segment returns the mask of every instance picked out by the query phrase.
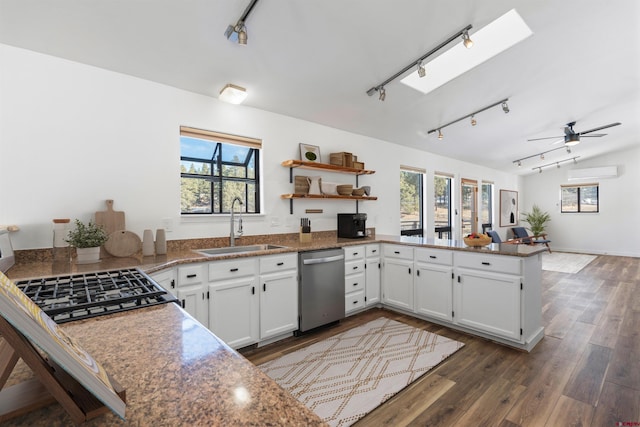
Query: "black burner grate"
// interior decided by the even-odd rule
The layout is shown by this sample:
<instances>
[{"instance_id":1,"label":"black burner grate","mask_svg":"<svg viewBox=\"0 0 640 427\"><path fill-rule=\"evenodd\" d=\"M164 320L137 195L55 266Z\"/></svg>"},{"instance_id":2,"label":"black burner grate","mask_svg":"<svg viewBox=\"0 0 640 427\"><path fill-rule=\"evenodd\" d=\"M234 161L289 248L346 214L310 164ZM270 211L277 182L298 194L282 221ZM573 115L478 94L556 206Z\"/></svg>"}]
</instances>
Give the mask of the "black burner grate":
<instances>
[{"instance_id":1,"label":"black burner grate","mask_svg":"<svg viewBox=\"0 0 640 427\"><path fill-rule=\"evenodd\" d=\"M117 270L59 276L19 281L15 282L18 287L57 323L62 323L149 306L173 302L178 302L176 298L165 290L139 269L133 268Z\"/></svg>"}]
</instances>

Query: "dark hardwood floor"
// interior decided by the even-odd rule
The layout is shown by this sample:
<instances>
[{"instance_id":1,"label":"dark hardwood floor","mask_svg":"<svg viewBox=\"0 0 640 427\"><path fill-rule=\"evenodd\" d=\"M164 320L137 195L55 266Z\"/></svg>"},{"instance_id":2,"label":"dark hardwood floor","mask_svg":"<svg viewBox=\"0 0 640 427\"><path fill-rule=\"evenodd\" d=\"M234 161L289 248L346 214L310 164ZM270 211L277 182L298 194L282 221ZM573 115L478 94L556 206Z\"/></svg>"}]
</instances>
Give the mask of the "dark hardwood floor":
<instances>
[{"instance_id":1,"label":"dark hardwood floor","mask_svg":"<svg viewBox=\"0 0 640 427\"><path fill-rule=\"evenodd\" d=\"M257 349L246 349L241 352L256 365L381 316L395 319L465 343L465 347L355 424L354 426L495 426L504 427L527 426L591 426L595 427L640 426L640 258L599 256L578 274L571 274L543 271L543 319L545 327L545 337L530 354L424 321L383 309L373 309L344 320L338 325L307 336L291 338Z\"/></svg>"}]
</instances>

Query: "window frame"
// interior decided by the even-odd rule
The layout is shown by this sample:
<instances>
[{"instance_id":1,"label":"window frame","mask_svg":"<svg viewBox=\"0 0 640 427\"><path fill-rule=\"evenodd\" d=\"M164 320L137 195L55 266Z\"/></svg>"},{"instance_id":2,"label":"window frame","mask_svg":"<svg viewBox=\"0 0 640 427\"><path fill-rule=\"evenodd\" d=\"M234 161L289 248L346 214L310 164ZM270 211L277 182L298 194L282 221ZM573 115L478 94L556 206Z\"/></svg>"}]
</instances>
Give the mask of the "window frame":
<instances>
[{"instance_id":1,"label":"window frame","mask_svg":"<svg viewBox=\"0 0 640 427\"><path fill-rule=\"evenodd\" d=\"M434 209L437 209L438 202L437 198L438 196L435 190L435 182L437 178L441 178L447 180L447 185L445 189L447 202L447 215L448 225L439 227L435 225L436 216L434 211L434 238L441 238L452 239L453 237L452 211L453 205L453 190L454 176L447 173L439 172L434 172ZM442 237L445 232L448 237Z\"/></svg>"},{"instance_id":2,"label":"window frame","mask_svg":"<svg viewBox=\"0 0 640 427\"><path fill-rule=\"evenodd\" d=\"M206 141L214 144L212 158L202 158L183 155L181 146L180 152L181 204L180 209L181 215L189 216L194 215L225 215L230 213L230 209L225 209L224 196L225 183L244 183L244 193L241 198L243 203L240 208L245 215L261 214L261 201L260 156L263 142L259 139L239 136L183 126L180 126L180 133L181 145L183 137ZM185 178L206 181L209 186L210 199L209 204L209 212L195 212L183 211L182 202L182 183ZM232 147L244 147L248 148L246 157L237 161L229 160L224 160L224 145ZM202 163L209 166L209 174L182 172L182 162ZM225 167L234 168L244 168L244 177L225 176ZM253 194L249 194L249 189L252 185L254 189ZM253 178L250 175L251 165L253 166ZM249 211L251 204L254 208ZM219 203L215 201L217 196Z\"/></svg>"},{"instance_id":3,"label":"window frame","mask_svg":"<svg viewBox=\"0 0 640 427\"><path fill-rule=\"evenodd\" d=\"M404 173L411 173L419 175L418 190L419 202L418 200L419 208L419 217L418 221L420 225L418 228L403 229L402 222L402 210L401 213L401 227L400 234L404 236L424 236L425 216L424 202L425 194L425 179L426 171L423 169L407 166L401 166L400 171L401 175ZM400 201L402 207L402 196Z\"/></svg>"},{"instance_id":4,"label":"window frame","mask_svg":"<svg viewBox=\"0 0 640 427\"><path fill-rule=\"evenodd\" d=\"M587 183L583 184L573 184L561 185L560 190L560 213L585 213L589 214L594 213L599 213L599 203L600 199L599 188L599 183ZM582 209L581 196L581 190L584 188L595 188L595 195L596 201L595 206L595 210L586 210ZM576 210L565 210L564 198L563 195L566 189L576 189Z\"/></svg>"}]
</instances>

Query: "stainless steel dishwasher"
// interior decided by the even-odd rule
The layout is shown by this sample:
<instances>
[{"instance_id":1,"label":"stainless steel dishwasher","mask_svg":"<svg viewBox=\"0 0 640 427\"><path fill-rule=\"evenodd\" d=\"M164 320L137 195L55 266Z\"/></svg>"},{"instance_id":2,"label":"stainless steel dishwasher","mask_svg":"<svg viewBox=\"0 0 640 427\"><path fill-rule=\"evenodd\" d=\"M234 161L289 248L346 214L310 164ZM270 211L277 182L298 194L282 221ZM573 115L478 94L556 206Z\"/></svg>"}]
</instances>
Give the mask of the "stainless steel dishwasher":
<instances>
[{"instance_id":1,"label":"stainless steel dishwasher","mask_svg":"<svg viewBox=\"0 0 640 427\"><path fill-rule=\"evenodd\" d=\"M345 317L344 253L343 248L303 252L299 253L299 333L330 323L338 321Z\"/></svg>"}]
</instances>

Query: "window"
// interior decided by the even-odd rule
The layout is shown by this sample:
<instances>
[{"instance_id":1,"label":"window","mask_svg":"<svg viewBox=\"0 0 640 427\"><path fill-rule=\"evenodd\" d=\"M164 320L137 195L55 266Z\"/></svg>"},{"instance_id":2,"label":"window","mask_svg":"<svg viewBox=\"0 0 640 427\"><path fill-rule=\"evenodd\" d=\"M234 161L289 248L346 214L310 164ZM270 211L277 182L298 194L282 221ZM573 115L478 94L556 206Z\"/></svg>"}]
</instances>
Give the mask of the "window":
<instances>
[{"instance_id":1,"label":"window","mask_svg":"<svg viewBox=\"0 0 640 427\"><path fill-rule=\"evenodd\" d=\"M443 238L448 239L452 238L451 217L452 196L451 187L452 178L453 177L441 174L434 176L434 195L435 201L434 205L435 213L434 211L435 238Z\"/></svg>"},{"instance_id":2,"label":"window","mask_svg":"<svg viewBox=\"0 0 640 427\"><path fill-rule=\"evenodd\" d=\"M423 184L425 171L418 169L402 166L400 173L400 195L401 235L423 236Z\"/></svg>"},{"instance_id":3,"label":"window","mask_svg":"<svg viewBox=\"0 0 640 427\"><path fill-rule=\"evenodd\" d=\"M492 229L493 207L493 184L488 182L482 182L481 207L481 220L483 231L484 232L487 230Z\"/></svg>"},{"instance_id":4,"label":"window","mask_svg":"<svg viewBox=\"0 0 640 427\"><path fill-rule=\"evenodd\" d=\"M561 186L561 213L587 213L599 212L599 184L582 184L580 185L565 185Z\"/></svg>"},{"instance_id":5,"label":"window","mask_svg":"<svg viewBox=\"0 0 640 427\"><path fill-rule=\"evenodd\" d=\"M462 222L462 234L465 235L477 232L477 221L478 223L477 208L478 186L476 180L462 178L461 183L461 210L462 214L461 218Z\"/></svg>"},{"instance_id":6,"label":"window","mask_svg":"<svg viewBox=\"0 0 640 427\"><path fill-rule=\"evenodd\" d=\"M238 197L243 201L242 209L243 213L260 213L260 205L259 156L261 147L261 140L224 134L186 127L180 127L181 195L181 214L211 214L230 213L232 199Z\"/></svg>"}]
</instances>

